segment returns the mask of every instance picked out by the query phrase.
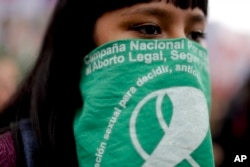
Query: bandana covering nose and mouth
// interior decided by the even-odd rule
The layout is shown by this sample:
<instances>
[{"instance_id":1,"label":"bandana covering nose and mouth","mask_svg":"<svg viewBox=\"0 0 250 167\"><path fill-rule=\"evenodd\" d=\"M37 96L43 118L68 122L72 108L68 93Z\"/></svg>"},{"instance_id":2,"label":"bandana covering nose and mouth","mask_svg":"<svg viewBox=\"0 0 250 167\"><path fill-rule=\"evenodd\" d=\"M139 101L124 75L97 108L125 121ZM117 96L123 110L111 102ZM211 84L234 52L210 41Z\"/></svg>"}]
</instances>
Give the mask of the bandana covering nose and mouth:
<instances>
[{"instance_id":1,"label":"bandana covering nose and mouth","mask_svg":"<svg viewBox=\"0 0 250 167\"><path fill-rule=\"evenodd\" d=\"M74 131L76 143L79 166L96 167L126 166L129 167L169 167L178 166L209 167L214 166L209 121L210 97L210 81L208 69L208 59L206 49L196 43L184 38L159 40L135 39L114 41L100 46L84 57L83 62L83 68L80 86L84 102L83 106L77 113L74 122Z\"/></svg>"}]
</instances>

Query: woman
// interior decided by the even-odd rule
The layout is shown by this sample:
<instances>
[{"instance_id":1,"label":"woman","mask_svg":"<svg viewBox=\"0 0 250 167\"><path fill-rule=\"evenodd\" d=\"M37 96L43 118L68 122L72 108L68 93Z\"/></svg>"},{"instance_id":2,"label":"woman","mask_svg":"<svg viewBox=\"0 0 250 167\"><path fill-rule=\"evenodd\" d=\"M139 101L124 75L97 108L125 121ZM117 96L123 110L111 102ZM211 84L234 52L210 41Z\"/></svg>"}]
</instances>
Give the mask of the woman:
<instances>
[{"instance_id":1,"label":"woman","mask_svg":"<svg viewBox=\"0 0 250 167\"><path fill-rule=\"evenodd\" d=\"M0 117L0 127L7 127L12 123L22 127L15 131L13 138L24 143L28 137L31 141L32 145L26 150L18 145L16 149L17 153L21 151L17 156L17 163L25 165L38 166L85 166L85 160L89 158L97 160L92 164L96 166L100 165L100 156L95 156L95 149L88 152L82 152L80 138L79 129L83 128L80 122L82 106L88 106L85 102L83 90L80 90L79 85L82 79L82 61L94 60L94 58L83 58L93 50L110 42L123 39L152 39L187 38L202 45L204 40L205 20L207 13L207 0L201 1L196 0L190 1L145 1L141 0L133 1L128 0L112 1L89 1L87 6L83 1L73 0L66 0L58 2L46 34L44 40L36 65ZM119 104L125 107L129 101L129 96L132 100L132 94L136 92L136 88L131 87L131 89ZM127 57L121 56L119 60L114 58L108 62L123 62ZM100 68L106 64L100 62L91 72ZM32 152L31 156L20 158L22 151L26 154ZM155 61L162 59L160 51L157 57L150 59ZM146 84L146 80L140 81L138 78L138 85ZM131 55L130 60L139 61L141 57L133 58ZM95 85L102 85L102 80L97 80ZM27 131L29 132L25 139L23 134ZM195 76L195 70L189 71ZM81 161L83 155L87 154L83 161ZM91 6L90 12L85 8ZM196 47L189 45L194 51ZM105 130L107 125L102 124ZM109 78L108 75L102 79ZM106 166L111 165L106 162ZM91 166L87 162L86 166ZM156 71L154 76L158 75ZM193 159L191 157L190 164ZM84 134L89 136L89 133ZM130 166L125 164L123 166Z\"/></svg>"}]
</instances>

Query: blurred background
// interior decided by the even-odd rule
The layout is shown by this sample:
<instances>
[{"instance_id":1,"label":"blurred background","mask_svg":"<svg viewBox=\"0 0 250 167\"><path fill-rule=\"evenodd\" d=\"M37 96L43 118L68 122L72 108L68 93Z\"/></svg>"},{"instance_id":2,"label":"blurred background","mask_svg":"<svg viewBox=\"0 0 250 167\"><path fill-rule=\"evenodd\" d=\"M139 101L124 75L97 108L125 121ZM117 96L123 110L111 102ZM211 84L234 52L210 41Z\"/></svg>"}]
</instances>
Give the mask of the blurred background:
<instances>
[{"instance_id":1,"label":"blurred background","mask_svg":"<svg viewBox=\"0 0 250 167\"><path fill-rule=\"evenodd\" d=\"M249 140L249 134L250 90L249 86L250 72L250 23L248 18L250 15L249 9L250 5L250 0L209 0L209 11L207 33L207 46L209 51L211 76L212 92L211 123L211 130L213 138L216 167L232 166L228 164L233 162L236 155L249 155L246 145ZM4 106L9 98L35 62L46 26L56 1L57 0L0 0L0 109Z\"/></svg>"},{"instance_id":2,"label":"blurred background","mask_svg":"<svg viewBox=\"0 0 250 167\"><path fill-rule=\"evenodd\" d=\"M26 75L36 60L39 49L46 26L47 23L56 2L56 0L0 0L0 110L6 103L9 98L13 93L20 82Z\"/></svg>"}]
</instances>

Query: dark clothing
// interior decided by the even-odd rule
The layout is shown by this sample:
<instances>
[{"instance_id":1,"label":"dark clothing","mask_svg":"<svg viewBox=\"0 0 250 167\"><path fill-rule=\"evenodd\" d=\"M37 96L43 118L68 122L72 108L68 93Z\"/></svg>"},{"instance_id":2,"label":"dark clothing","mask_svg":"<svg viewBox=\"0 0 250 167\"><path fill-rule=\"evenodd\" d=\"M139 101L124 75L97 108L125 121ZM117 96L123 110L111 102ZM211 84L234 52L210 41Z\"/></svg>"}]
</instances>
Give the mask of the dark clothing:
<instances>
[{"instance_id":1,"label":"dark clothing","mask_svg":"<svg viewBox=\"0 0 250 167\"><path fill-rule=\"evenodd\" d=\"M7 131L2 132L2 134L0 136L0 166L3 167L16 167L16 151L14 145L14 141L11 132L6 130Z\"/></svg>"},{"instance_id":2,"label":"dark clothing","mask_svg":"<svg viewBox=\"0 0 250 167\"><path fill-rule=\"evenodd\" d=\"M28 167L34 167L35 161L34 163L35 157L36 148L36 143L33 132L31 126L31 124L29 120L23 120L19 122L19 127L22 140L23 143L24 155L27 166Z\"/></svg>"},{"instance_id":3,"label":"dark clothing","mask_svg":"<svg viewBox=\"0 0 250 167\"><path fill-rule=\"evenodd\" d=\"M33 133L31 124L29 120L22 120L16 124L11 124L9 128L7 128L0 130L0 167L34 167L35 163L35 158L34 156L36 151L37 145L35 141L35 138Z\"/></svg>"}]
</instances>

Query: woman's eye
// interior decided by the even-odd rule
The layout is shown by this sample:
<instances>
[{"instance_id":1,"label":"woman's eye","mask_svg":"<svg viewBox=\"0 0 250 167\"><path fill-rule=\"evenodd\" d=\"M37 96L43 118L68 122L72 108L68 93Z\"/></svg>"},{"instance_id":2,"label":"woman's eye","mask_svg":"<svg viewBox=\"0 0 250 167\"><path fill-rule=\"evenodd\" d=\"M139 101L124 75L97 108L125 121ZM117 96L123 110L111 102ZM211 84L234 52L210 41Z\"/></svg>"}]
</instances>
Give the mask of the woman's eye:
<instances>
[{"instance_id":1,"label":"woman's eye","mask_svg":"<svg viewBox=\"0 0 250 167\"><path fill-rule=\"evenodd\" d=\"M205 33L200 31L195 31L191 32L189 35L188 33L188 37L189 39L199 43L204 39L205 39Z\"/></svg>"},{"instance_id":2,"label":"woman's eye","mask_svg":"<svg viewBox=\"0 0 250 167\"><path fill-rule=\"evenodd\" d=\"M136 31L144 35L148 36L161 34L161 30L159 26L158 25L150 24L142 24L138 25L133 25L131 26L131 30Z\"/></svg>"}]
</instances>

